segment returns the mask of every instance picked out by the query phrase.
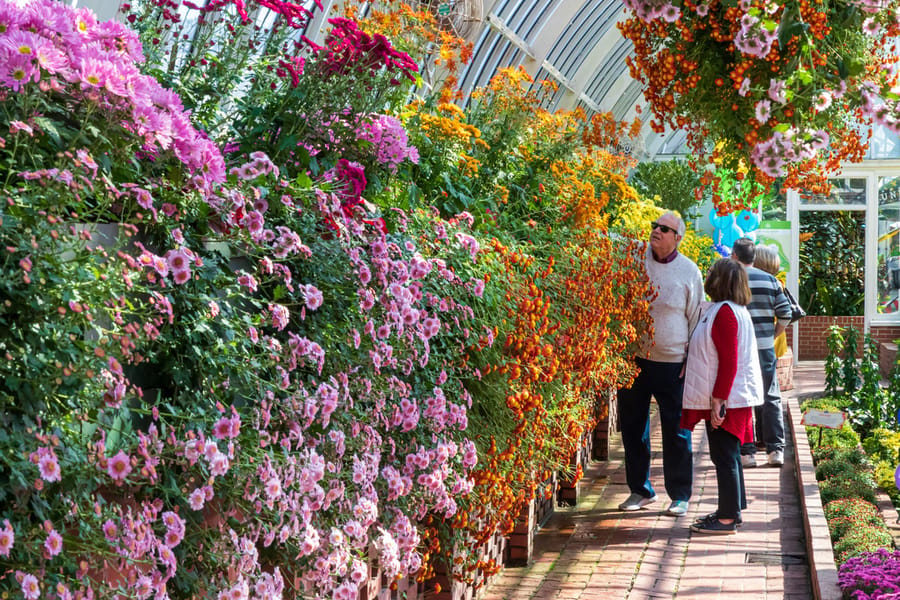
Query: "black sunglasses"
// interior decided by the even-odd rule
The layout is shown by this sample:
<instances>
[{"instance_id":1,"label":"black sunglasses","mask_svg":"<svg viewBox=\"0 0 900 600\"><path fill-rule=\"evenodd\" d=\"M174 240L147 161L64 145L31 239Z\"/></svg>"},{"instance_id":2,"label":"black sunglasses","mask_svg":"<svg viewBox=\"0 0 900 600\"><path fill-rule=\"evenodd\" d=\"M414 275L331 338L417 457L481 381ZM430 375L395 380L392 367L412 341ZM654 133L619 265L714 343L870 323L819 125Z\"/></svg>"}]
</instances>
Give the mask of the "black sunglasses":
<instances>
[{"instance_id":1,"label":"black sunglasses","mask_svg":"<svg viewBox=\"0 0 900 600\"><path fill-rule=\"evenodd\" d=\"M651 222L651 231L657 228L659 228L663 234L664 233L675 232L675 229L657 222Z\"/></svg>"}]
</instances>

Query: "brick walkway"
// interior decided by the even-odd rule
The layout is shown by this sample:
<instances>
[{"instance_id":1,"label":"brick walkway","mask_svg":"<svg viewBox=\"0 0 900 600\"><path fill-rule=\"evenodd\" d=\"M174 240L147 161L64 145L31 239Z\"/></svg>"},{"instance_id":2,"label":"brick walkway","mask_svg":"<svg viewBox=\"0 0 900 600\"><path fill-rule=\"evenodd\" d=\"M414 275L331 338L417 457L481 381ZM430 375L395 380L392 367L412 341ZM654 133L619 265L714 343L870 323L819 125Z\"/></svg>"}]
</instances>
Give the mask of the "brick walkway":
<instances>
[{"instance_id":1,"label":"brick walkway","mask_svg":"<svg viewBox=\"0 0 900 600\"><path fill-rule=\"evenodd\" d=\"M811 600L813 596L803 526L792 440L788 440L783 468L760 467L745 470L749 507L743 513L744 524L734 536L712 536L690 533L689 526L694 519L716 509L716 473L708 455L705 429L700 425L693 434L695 473L693 495L689 514L678 519L663 514L669 502L664 492L658 424L654 422L651 479L660 496L658 502L636 513L622 513L616 506L628 496L620 438L611 439L610 461L592 463L579 487L579 499L575 507L560 507L538 533L535 542L535 560L531 566L505 569L487 589L484 600L611 600L719 598L731 600ZM802 375L797 389L784 394L805 394L824 377L816 373Z\"/></svg>"}]
</instances>

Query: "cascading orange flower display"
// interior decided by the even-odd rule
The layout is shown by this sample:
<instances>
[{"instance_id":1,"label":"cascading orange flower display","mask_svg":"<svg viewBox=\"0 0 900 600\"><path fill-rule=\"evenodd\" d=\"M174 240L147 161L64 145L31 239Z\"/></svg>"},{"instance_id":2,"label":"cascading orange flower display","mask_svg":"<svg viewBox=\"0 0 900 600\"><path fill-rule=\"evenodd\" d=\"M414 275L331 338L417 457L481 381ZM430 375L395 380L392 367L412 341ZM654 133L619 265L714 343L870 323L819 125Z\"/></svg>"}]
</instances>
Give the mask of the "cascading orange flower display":
<instances>
[{"instance_id":1,"label":"cascading orange flower display","mask_svg":"<svg viewBox=\"0 0 900 600\"><path fill-rule=\"evenodd\" d=\"M768 0L742 0L738 2L699 0L671 3L666 0L626 0L632 15L616 25L633 44L635 55L627 59L632 77L646 84L644 95L653 113L652 127L661 132L665 126L686 130L688 147L695 153L736 171L749 166L751 180L767 189L779 178L784 187L819 193L828 191L828 176L834 174L843 162L858 162L864 158L872 122L897 132L896 69L897 54L893 39L899 31L896 0L789 0L781 3ZM737 206L730 197L721 197L717 206L722 213L754 207L754 197L744 197Z\"/></svg>"},{"instance_id":2,"label":"cascading orange flower display","mask_svg":"<svg viewBox=\"0 0 900 600\"><path fill-rule=\"evenodd\" d=\"M403 190L401 199L417 206L431 206L449 219L462 212L475 221L480 243L478 275L485 280L483 304L473 307L485 333L475 336L463 359L481 375L466 386L473 398L466 430L479 447L472 494L458 499L458 512L446 520L428 514L423 521L423 568L418 579L431 580L442 563L451 578L477 584L501 567L495 559L471 550L497 534L511 532L531 498L555 492L544 483L553 471L568 469L570 459L598 418L600 395L631 380L639 338L649 327L649 287L635 242L608 232L607 202L618 203L636 194L624 181L634 159L621 152L622 141L637 135L640 123L617 123L608 113L587 120L582 112L547 111L543 99L554 91L550 84L535 84L523 68L501 69L486 88L474 91L465 109L446 100L454 95L443 92L428 100L412 102L401 116L421 159L410 171L410 190ZM568 476L581 477L577 466Z\"/></svg>"}]
</instances>

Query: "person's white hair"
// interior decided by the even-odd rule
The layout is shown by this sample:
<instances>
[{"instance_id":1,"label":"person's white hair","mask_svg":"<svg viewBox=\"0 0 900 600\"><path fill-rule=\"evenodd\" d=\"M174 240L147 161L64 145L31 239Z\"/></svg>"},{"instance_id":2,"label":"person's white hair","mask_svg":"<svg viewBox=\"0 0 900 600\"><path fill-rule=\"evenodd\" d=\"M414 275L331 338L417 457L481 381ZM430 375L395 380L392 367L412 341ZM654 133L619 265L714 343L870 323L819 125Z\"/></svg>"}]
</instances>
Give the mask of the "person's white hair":
<instances>
[{"instance_id":1,"label":"person's white hair","mask_svg":"<svg viewBox=\"0 0 900 600\"><path fill-rule=\"evenodd\" d=\"M685 233L686 229L686 225L683 219L676 212L672 211L666 211L660 218L668 215L676 219L677 224L676 229L676 233L679 237L683 237Z\"/></svg>"}]
</instances>

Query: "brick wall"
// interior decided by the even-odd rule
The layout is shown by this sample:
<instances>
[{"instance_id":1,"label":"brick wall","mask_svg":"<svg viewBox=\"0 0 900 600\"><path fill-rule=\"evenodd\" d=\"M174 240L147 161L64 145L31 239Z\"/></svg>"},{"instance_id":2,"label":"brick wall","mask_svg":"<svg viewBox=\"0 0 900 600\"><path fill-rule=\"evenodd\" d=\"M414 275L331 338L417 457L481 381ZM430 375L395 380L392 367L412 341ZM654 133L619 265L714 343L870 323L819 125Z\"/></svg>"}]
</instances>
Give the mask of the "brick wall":
<instances>
[{"instance_id":1,"label":"brick wall","mask_svg":"<svg viewBox=\"0 0 900 600\"><path fill-rule=\"evenodd\" d=\"M797 360L823 360L828 356L827 340L829 327L836 325L843 327L853 326L861 332L864 325L864 316L806 316L798 322L799 339ZM862 350L860 345L858 352ZM862 342L862 335L859 340Z\"/></svg>"},{"instance_id":2,"label":"brick wall","mask_svg":"<svg viewBox=\"0 0 900 600\"><path fill-rule=\"evenodd\" d=\"M875 339L880 343L885 343L889 342L892 343L900 337L900 325L893 325L889 326L872 326L870 332Z\"/></svg>"},{"instance_id":3,"label":"brick wall","mask_svg":"<svg viewBox=\"0 0 900 600\"><path fill-rule=\"evenodd\" d=\"M827 344L828 328L835 324L843 327L854 326L861 334L864 326L864 316L841 316L837 317L821 316L807 316L798 322L799 343L797 360L824 360L828 353ZM887 342L900 338L900 325L892 325L890 326L874 326L870 327L870 333L875 340L880 343ZM793 326L788 326L788 346L792 347ZM863 335L860 335L860 344L858 348L858 355L862 352Z\"/></svg>"}]
</instances>

